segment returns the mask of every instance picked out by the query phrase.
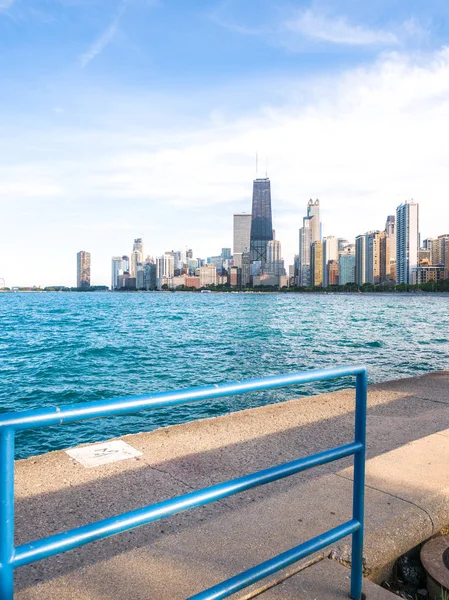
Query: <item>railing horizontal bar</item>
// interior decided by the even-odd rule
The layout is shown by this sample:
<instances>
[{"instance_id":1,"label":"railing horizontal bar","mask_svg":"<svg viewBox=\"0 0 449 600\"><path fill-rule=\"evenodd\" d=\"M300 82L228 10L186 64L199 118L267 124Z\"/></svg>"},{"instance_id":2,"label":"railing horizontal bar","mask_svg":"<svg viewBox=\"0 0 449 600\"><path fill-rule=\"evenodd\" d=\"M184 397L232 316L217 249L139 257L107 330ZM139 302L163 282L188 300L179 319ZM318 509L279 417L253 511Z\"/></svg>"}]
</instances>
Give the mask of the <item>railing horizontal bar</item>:
<instances>
[{"instance_id":1,"label":"railing horizontal bar","mask_svg":"<svg viewBox=\"0 0 449 600\"><path fill-rule=\"evenodd\" d=\"M172 515L192 508L202 506L237 493L287 477L296 473L346 457L363 451L363 444L354 442L302 458L298 459L225 482L119 515L16 547L13 562L15 568L80 546Z\"/></svg>"},{"instance_id":2,"label":"railing horizontal bar","mask_svg":"<svg viewBox=\"0 0 449 600\"><path fill-rule=\"evenodd\" d=\"M156 409L221 397L225 397L250 392L279 388L297 384L301 384L332 379L360 374L366 370L362 365L350 365L328 369L320 369L231 383L212 385L147 395L126 397L58 407L38 409L13 413L6 413L0 416L0 429L11 428L18 430L32 429L46 426L70 423L82 420L117 415L128 414L147 409Z\"/></svg>"},{"instance_id":3,"label":"railing horizontal bar","mask_svg":"<svg viewBox=\"0 0 449 600\"><path fill-rule=\"evenodd\" d=\"M272 558L196 595L192 596L189 600L221 600L258 581L321 549L357 531L360 527L360 523L354 519L345 523Z\"/></svg>"}]
</instances>

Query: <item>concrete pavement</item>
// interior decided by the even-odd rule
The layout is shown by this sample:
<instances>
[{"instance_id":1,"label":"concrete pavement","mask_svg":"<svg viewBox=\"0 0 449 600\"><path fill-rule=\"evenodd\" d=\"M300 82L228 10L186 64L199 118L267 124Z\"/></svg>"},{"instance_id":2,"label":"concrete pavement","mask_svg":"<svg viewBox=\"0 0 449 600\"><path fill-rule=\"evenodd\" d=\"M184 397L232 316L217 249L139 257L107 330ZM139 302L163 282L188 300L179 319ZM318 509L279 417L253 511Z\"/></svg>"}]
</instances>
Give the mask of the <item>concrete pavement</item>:
<instances>
[{"instance_id":1,"label":"concrete pavement","mask_svg":"<svg viewBox=\"0 0 449 600\"><path fill-rule=\"evenodd\" d=\"M350 518L352 491L350 460L346 459L179 515L19 569L16 575L17 598L29 600L60 598L97 600L131 598L181 599L208 587ZM16 462L17 544L113 515L350 441L353 434L354 390L343 391L300 399L122 438L143 456L90 469L84 468L62 451ZM369 391L365 566L366 575L379 582L395 558L449 524L449 476L447 470L449 441L449 370L373 386ZM332 551L335 558L345 564L348 559L348 545L342 543ZM302 580L302 573L291 579Z\"/></svg>"}]
</instances>

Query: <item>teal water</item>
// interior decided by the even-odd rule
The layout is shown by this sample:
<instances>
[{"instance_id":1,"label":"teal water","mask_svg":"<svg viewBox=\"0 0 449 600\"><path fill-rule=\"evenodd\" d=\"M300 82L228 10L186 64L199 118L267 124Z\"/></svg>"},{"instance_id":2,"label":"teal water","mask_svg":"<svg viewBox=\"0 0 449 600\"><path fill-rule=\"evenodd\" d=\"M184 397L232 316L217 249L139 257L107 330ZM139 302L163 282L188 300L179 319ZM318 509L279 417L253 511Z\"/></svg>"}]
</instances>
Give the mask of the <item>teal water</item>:
<instances>
[{"instance_id":1,"label":"teal water","mask_svg":"<svg viewBox=\"0 0 449 600\"><path fill-rule=\"evenodd\" d=\"M4 412L89 401L264 376L292 371L360 362L368 364L371 383L449 368L449 297L433 295L205 294L17 293L0 295L0 411ZM284 400L300 393L309 394L345 386L341 381L246 395L123 417L116 417L26 432L18 434L16 454L19 458L126 434Z\"/></svg>"}]
</instances>

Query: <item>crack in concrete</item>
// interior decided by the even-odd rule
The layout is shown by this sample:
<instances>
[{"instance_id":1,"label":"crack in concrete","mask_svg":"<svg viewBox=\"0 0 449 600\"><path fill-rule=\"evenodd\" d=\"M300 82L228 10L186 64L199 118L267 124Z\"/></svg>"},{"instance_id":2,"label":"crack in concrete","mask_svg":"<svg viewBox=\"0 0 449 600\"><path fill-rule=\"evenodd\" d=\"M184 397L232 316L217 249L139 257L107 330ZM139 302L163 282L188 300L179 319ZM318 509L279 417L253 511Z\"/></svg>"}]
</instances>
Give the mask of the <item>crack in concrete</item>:
<instances>
[{"instance_id":1,"label":"crack in concrete","mask_svg":"<svg viewBox=\"0 0 449 600\"><path fill-rule=\"evenodd\" d=\"M430 398L425 397L413 394L411 397L413 399L417 399L423 401L427 401L432 402L443 405L448 406L449 402L441 401L442 400L437 400Z\"/></svg>"},{"instance_id":2,"label":"crack in concrete","mask_svg":"<svg viewBox=\"0 0 449 600\"><path fill-rule=\"evenodd\" d=\"M196 489L192 487L192 486L178 477L168 471L165 470L154 466L149 465L151 469L168 476L178 483L180 483L186 487L193 491Z\"/></svg>"},{"instance_id":3,"label":"crack in concrete","mask_svg":"<svg viewBox=\"0 0 449 600\"><path fill-rule=\"evenodd\" d=\"M436 534L435 533L435 525L433 520L431 516L427 510L410 500L403 498L384 490L375 487L365 483L365 487L385 494L396 499L403 501L410 504L410 505L414 506L423 512L427 515L430 521L432 529L432 535ZM344 475L335 472L335 475L342 478L352 482L354 480Z\"/></svg>"},{"instance_id":4,"label":"crack in concrete","mask_svg":"<svg viewBox=\"0 0 449 600\"><path fill-rule=\"evenodd\" d=\"M151 469L168 476L178 483L183 485L192 491L196 491L197 488L195 488L177 476L170 472L166 470L154 466L148 465ZM216 501L214 501L223 505L229 509L233 508L222 499Z\"/></svg>"}]
</instances>

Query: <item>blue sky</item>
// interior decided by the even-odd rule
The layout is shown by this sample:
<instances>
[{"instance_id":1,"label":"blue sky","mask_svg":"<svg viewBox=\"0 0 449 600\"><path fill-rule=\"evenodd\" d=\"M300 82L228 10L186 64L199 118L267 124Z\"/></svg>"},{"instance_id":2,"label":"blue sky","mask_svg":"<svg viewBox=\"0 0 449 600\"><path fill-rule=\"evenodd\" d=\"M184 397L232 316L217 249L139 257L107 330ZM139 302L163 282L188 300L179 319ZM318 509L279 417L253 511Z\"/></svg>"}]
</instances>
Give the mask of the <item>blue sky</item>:
<instances>
[{"instance_id":1,"label":"blue sky","mask_svg":"<svg viewBox=\"0 0 449 600\"><path fill-rule=\"evenodd\" d=\"M110 256L131 252L133 238L143 236L146 253L154 256L167 250L193 247L196 256L213 255L232 243L232 212L250 209L255 153L268 158L268 172L272 180L274 223L287 263L291 262L308 198L321 198L324 234L350 238L367 230L382 228L386 217L401 201L413 197L421 205L421 232L424 237L449 232L448 124L449 110L449 3L438 0L361 1L193 0L0 0L0 275L11 285L75 284L75 253L82 248L92 252L93 283L109 284Z\"/></svg>"}]
</instances>

